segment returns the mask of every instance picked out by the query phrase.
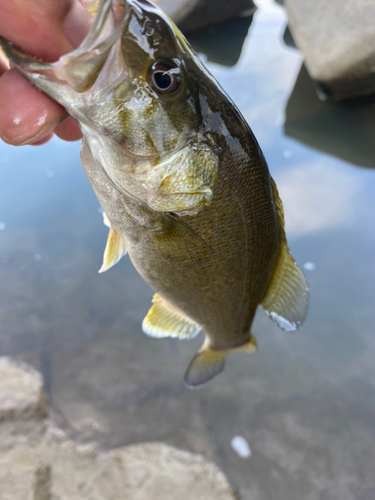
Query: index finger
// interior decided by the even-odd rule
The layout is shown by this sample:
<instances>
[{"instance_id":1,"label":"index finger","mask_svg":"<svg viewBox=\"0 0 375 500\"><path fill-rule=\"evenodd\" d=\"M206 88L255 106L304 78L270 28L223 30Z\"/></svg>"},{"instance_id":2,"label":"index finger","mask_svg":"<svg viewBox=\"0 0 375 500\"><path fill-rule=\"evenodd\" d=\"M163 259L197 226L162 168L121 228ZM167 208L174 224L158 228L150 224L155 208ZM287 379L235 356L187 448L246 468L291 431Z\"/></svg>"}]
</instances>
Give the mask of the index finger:
<instances>
[{"instance_id":1,"label":"index finger","mask_svg":"<svg viewBox=\"0 0 375 500\"><path fill-rule=\"evenodd\" d=\"M0 33L7 39L37 57L49 62L55 61L63 54L70 51L81 42L89 29L91 17L78 1L60 0L2 0L2 14L0 18ZM12 70L4 74L0 79L0 136L6 142L16 145L31 143L41 139L49 134L66 115L65 109L28 83L17 71ZM80 134L76 127L73 135L68 133L70 139L79 138Z\"/></svg>"}]
</instances>

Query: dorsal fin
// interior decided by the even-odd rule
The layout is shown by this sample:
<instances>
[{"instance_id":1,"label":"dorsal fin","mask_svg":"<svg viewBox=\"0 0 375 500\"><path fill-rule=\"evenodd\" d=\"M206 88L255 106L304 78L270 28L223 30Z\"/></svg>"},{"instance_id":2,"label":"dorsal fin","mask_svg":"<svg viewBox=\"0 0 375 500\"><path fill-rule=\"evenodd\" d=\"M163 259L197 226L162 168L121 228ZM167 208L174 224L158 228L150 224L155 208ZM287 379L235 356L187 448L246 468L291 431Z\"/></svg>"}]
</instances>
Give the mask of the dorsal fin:
<instances>
[{"instance_id":1,"label":"dorsal fin","mask_svg":"<svg viewBox=\"0 0 375 500\"><path fill-rule=\"evenodd\" d=\"M199 325L189 318L181 311L158 294L155 294L153 298L153 305L143 321L142 326L143 332L152 337L165 338L163 337L182 338L192 338L196 336L202 328Z\"/></svg>"},{"instance_id":2,"label":"dorsal fin","mask_svg":"<svg viewBox=\"0 0 375 500\"><path fill-rule=\"evenodd\" d=\"M123 256L127 253L124 241L118 232L110 225L109 233L104 253L102 267L100 268L99 273L103 273L112 267L120 261ZM108 218L103 214L104 223L107 225Z\"/></svg>"},{"instance_id":3,"label":"dorsal fin","mask_svg":"<svg viewBox=\"0 0 375 500\"><path fill-rule=\"evenodd\" d=\"M281 233L281 237L279 258L266 293L261 303L261 305L269 317L282 329L288 331L295 331L303 322L306 316L309 302L309 291L307 283L302 272L290 254L286 239L284 228L284 214L282 202L279 196L275 182L271 178L274 202L276 207Z\"/></svg>"}]
</instances>

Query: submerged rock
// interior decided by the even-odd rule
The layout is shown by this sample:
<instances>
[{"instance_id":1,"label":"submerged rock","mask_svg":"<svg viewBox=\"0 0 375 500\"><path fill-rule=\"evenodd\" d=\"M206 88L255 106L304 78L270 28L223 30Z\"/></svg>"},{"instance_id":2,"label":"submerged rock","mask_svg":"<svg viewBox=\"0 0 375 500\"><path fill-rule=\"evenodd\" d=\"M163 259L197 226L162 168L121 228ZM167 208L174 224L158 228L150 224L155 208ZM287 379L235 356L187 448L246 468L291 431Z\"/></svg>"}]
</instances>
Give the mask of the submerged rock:
<instances>
[{"instance_id":1,"label":"submerged rock","mask_svg":"<svg viewBox=\"0 0 375 500\"><path fill-rule=\"evenodd\" d=\"M3 356L0 360L0 421L39 419L45 418L48 414L48 407L46 397L44 391L42 378L39 372L25 364L17 363Z\"/></svg>"},{"instance_id":2,"label":"submerged rock","mask_svg":"<svg viewBox=\"0 0 375 500\"><path fill-rule=\"evenodd\" d=\"M286 135L295 139L311 147L342 159L347 162L363 167L375 168L375 143L373 139L375 135L375 95L350 100L339 103L330 101L321 101L318 97L311 79L303 64L286 107L284 131Z\"/></svg>"},{"instance_id":3,"label":"submerged rock","mask_svg":"<svg viewBox=\"0 0 375 500\"><path fill-rule=\"evenodd\" d=\"M60 499L83 500L147 500L155 498L162 500L234 500L235 496L224 474L213 464L206 461L203 457L159 443L139 444L99 453L92 444L78 446L67 438L62 430L53 426L47 419L48 410L40 374L26 365L17 364L7 358L0 358L0 498L16 500L45 500ZM24 426L29 420L34 420L34 426ZM36 426L40 420L44 420L44 426Z\"/></svg>"},{"instance_id":4,"label":"submerged rock","mask_svg":"<svg viewBox=\"0 0 375 500\"><path fill-rule=\"evenodd\" d=\"M178 24L181 30L185 33L207 26L217 24L233 18L250 16L254 12L255 6L252 0L234 0L230 2L227 0L152 0L157 4Z\"/></svg>"},{"instance_id":5,"label":"submerged rock","mask_svg":"<svg viewBox=\"0 0 375 500\"><path fill-rule=\"evenodd\" d=\"M148 500L154 498L160 500L210 500L234 500L235 497L225 477L214 464L207 462L203 457L179 450L160 443L151 443L126 447L112 452L112 457L123 466L124 474L124 479L129 492L129 497L133 500Z\"/></svg>"},{"instance_id":6,"label":"submerged rock","mask_svg":"<svg viewBox=\"0 0 375 500\"><path fill-rule=\"evenodd\" d=\"M375 2L367 0L305 0L286 0L285 5L289 19L289 26L297 46L304 53L306 65L310 75L317 84L321 98L343 99L375 93Z\"/></svg>"}]
</instances>

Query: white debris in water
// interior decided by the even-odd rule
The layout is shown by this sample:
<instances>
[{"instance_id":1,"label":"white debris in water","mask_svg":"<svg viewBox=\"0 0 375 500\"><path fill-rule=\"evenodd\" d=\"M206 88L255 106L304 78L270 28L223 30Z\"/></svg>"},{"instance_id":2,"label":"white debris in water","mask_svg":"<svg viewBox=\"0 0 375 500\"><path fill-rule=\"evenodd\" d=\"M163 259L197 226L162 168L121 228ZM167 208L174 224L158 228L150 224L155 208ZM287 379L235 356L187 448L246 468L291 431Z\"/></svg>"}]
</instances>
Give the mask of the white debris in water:
<instances>
[{"instance_id":1,"label":"white debris in water","mask_svg":"<svg viewBox=\"0 0 375 500\"><path fill-rule=\"evenodd\" d=\"M231 442L231 446L232 448L241 458L246 459L250 458L252 454L250 447L247 441L244 437L240 436L236 436L232 438Z\"/></svg>"},{"instance_id":2,"label":"white debris in water","mask_svg":"<svg viewBox=\"0 0 375 500\"><path fill-rule=\"evenodd\" d=\"M42 258L41 254L36 253L36 254L33 255L33 260L36 262L38 262L42 260Z\"/></svg>"},{"instance_id":3,"label":"white debris in water","mask_svg":"<svg viewBox=\"0 0 375 500\"><path fill-rule=\"evenodd\" d=\"M0 222L0 230L4 230L6 228L6 224L4 222Z\"/></svg>"},{"instance_id":4,"label":"white debris in water","mask_svg":"<svg viewBox=\"0 0 375 500\"><path fill-rule=\"evenodd\" d=\"M285 151L284 149L283 156L286 160L287 159L291 158L292 154L292 152L290 150L286 149Z\"/></svg>"},{"instance_id":5,"label":"white debris in water","mask_svg":"<svg viewBox=\"0 0 375 500\"><path fill-rule=\"evenodd\" d=\"M304 269L308 271L314 271L316 268L316 264L312 262L306 262L303 266Z\"/></svg>"}]
</instances>

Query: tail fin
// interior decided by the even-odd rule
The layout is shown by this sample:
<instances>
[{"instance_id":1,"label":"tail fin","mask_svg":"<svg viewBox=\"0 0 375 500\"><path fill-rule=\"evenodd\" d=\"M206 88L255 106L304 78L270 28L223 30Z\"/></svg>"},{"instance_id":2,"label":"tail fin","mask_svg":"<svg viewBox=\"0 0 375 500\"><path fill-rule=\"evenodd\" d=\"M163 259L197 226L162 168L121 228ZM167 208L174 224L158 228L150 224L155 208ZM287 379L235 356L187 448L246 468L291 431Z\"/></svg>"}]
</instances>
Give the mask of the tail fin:
<instances>
[{"instance_id":1,"label":"tail fin","mask_svg":"<svg viewBox=\"0 0 375 500\"><path fill-rule=\"evenodd\" d=\"M243 351L251 353L257 350L257 345L255 339L251 334L249 340L242 346L226 350L213 350L209 347L209 343L206 341L191 362L186 372L184 379L185 384L188 388L193 389L200 387L220 373L222 372L225 366L225 360L227 355L233 352Z\"/></svg>"}]
</instances>

